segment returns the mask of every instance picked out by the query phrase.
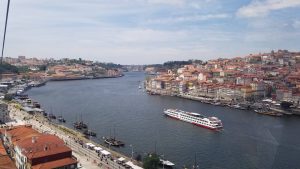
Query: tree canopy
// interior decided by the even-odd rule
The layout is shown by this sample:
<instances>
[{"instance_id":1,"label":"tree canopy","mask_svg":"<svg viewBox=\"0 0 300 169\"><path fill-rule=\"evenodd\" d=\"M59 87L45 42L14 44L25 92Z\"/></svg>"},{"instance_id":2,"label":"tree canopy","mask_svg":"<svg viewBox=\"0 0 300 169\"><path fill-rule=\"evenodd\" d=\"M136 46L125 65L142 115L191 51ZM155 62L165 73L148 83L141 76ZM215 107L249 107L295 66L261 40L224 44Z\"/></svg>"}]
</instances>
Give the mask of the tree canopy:
<instances>
[{"instance_id":1,"label":"tree canopy","mask_svg":"<svg viewBox=\"0 0 300 169\"><path fill-rule=\"evenodd\" d=\"M157 169L159 165L160 159L159 161L159 156L156 154L150 154L144 158L143 163L143 168L148 169Z\"/></svg>"},{"instance_id":2,"label":"tree canopy","mask_svg":"<svg viewBox=\"0 0 300 169\"><path fill-rule=\"evenodd\" d=\"M9 64L7 63L4 63L0 64L0 73L18 73L19 72L17 67Z\"/></svg>"},{"instance_id":3,"label":"tree canopy","mask_svg":"<svg viewBox=\"0 0 300 169\"><path fill-rule=\"evenodd\" d=\"M162 64L155 64L145 66L147 67L154 67L158 68L173 69L177 69L184 66L184 65L197 64L201 64L205 63L201 60L189 60L185 61L168 61Z\"/></svg>"}]
</instances>

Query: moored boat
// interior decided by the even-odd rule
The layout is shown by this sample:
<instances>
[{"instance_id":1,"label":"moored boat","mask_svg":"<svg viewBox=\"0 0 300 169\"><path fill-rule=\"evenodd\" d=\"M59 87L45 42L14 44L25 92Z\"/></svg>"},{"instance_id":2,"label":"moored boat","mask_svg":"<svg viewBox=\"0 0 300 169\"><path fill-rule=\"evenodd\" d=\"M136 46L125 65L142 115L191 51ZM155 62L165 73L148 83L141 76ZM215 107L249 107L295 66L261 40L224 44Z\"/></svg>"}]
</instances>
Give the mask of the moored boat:
<instances>
[{"instance_id":1,"label":"moored boat","mask_svg":"<svg viewBox=\"0 0 300 169\"><path fill-rule=\"evenodd\" d=\"M229 106L236 109L245 110L246 110L246 108L238 104L234 104L236 105Z\"/></svg>"},{"instance_id":2,"label":"moored boat","mask_svg":"<svg viewBox=\"0 0 300 169\"><path fill-rule=\"evenodd\" d=\"M120 146L124 146L125 144L125 143L119 140L115 140L117 139L111 137L109 138L103 137L105 143L111 146L119 147Z\"/></svg>"},{"instance_id":3,"label":"moored boat","mask_svg":"<svg viewBox=\"0 0 300 169\"><path fill-rule=\"evenodd\" d=\"M80 126L78 122L75 122L73 125L75 129L81 130L82 128L81 124Z\"/></svg>"},{"instance_id":4,"label":"moored boat","mask_svg":"<svg viewBox=\"0 0 300 169\"><path fill-rule=\"evenodd\" d=\"M222 129L223 127L221 120L216 117L206 117L202 115L197 113L189 112L184 111L175 109L166 109L165 111L164 109L164 114L170 117L183 121L194 124L195 125L210 129L215 130Z\"/></svg>"},{"instance_id":5,"label":"moored boat","mask_svg":"<svg viewBox=\"0 0 300 169\"><path fill-rule=\"evenodd\" d=\"M51 119L56 119L56 116L54 114L50 113L49 115L48 113L48 117Z\"/></svg>"},{"instance_id":6,"label":"moored boat","mask_svg":"<svg viewBox=\"0 0 300 169\"><path fill-rule=\"evenodd\" d=\"M96 133L90 130L86 130L82 133L87 136L91 136L96 137Z\"/></svg>"},{"instance_id":7,"label":"moored boat","mask_svg":"<svg viewBox=\"0 0 300 169\"><path fill-rule=\"evenodd\" d=\"M33 107L36 108L41 108L40 104L37 102L33 102Z\"/></svg>"},{"instance_id":8,"label":"moored boat","mask_svg":"<svg viewBox=\"0 0 300 169\"><path fill-rule=\"evenodd\" d=\"M20 101L21 100L25 100L29 98L28 95L24 94L20 95L19 96Z\"/></svg>"},{"instance_id":9,"label":"moored boat","mask_svg":"<svg viewBox=\"0 0 300 169\"><path fill-rule=\"evenodd\" d=\"M65 123L66 121L62 116L58 116L57 119L60 123L61 122Z\"/></svg>"},{"instance_id":10,"label":"moored boat","mask_svg":"<svg viewBox=\"0 0 300 169\"><path fill-rule=\"evenodd\" d=\"M158 163L162 166L164 167L162 168L172 168L176 165L170 161L166 160L160 159L160 163Z\"/></svg>"},{"instance_id":11,"label":"moored boat","mask_svg":"<svg viewBox=\"0 0 300 169\"><path fill-rule=\"evenodd\" d=\"M261 109L254 110L256 113L265 115L274 116L278 117L284 115L282 113L271 111L269 109L269 111Z\"/></svg>"},{"instance_id":12,"label":"moored boat","mask_svg":"<svg viewBox=\"0 0 300 169\"><path fill-rule=\"evenodd\" d=\"M83 121L80 121L76 122L73 124L74 128L79 129L87 129L88 128L87 123L86 125Z\"/></svg>"}]
</instances>

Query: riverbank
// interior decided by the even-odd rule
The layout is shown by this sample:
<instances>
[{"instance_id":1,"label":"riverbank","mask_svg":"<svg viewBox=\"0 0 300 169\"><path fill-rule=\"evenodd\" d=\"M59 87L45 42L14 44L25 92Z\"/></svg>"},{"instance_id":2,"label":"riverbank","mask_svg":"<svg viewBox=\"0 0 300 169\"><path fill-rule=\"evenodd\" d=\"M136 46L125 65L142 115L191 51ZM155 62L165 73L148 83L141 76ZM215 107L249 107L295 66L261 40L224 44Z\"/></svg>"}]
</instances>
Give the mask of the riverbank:
<instances>
[{"instance_id":1,"label":"riverbank","mask_svg":"<svg viewBox=\"0 0 300 169\"><path fill-rule=\"evenodd\" d=\"M262 101L256 102L249 102L243 101L245 102L240 102L232 100L220 100L215 98L209 97L191 96L193 95L181 93L182 94L176 94L162 90L154 90L147 88L146 87L146 91L149 95L153 95L172 96L187 99L202 102L200 103L210 104L216 106L221 106L228 107L241 110L253 110L253 111L257 109L266 109L268 106L268 110L274 111L276 116L278 116L276 114L293 115L300 115L300 109L295 108L293 109L286 110L279 107L271 106L267 103L263 103Z\"/></svg>"},{"instance_id":2,"label":"riverbank","mask_svg":"<svg viewBox=\"0 0 300 169\"><path fill-rule=\"evenodd\" d=\"M119 74L121 75L111 76L95 76L97 77L91 76L75 77L62 77L60 78L50 77L48 81L63 81L78 80L83 80L94 79L98 79L113 78L117 78L122 77L125 75L123 74Z\"/></svg>"},{"instance_id":3,"label":"riverbank","mask_svg":"<svg viewBox=\"0 0 300 169\"><path fill-rule=\"evenodd\" d=\"M13 97L13 96L20 95L33 87L41 87L45 85L50 81L66 81L81 80L100 79L113 78L117 78L122 77L125 75L123 74L119 74L121 75L107 76L94 76L76 77L63 77L57 78L49 77L41 80L33 81L26 81L18 80L14 82L4 82L8 84L9 84L10 87L7 90L6 94L7 94ZM4 94L3 97L4 99ZM8 85L7 86L8 88Z\"/></svg>"},{"instance_id":4,"label":"riverbank","mask_svg":"<svg viewBox=\"0 0 300 169\"><path fill-rule=\"evenodd\" d=\"M12 122L8 125L16 125L29 124L33 126L33 128L37 130L42 133L47 133L56 135L65 141L66 145L70 147L75 154L75 156L79 159L79 163L83 164L83 167L88 169L91 168L98 168L99 166L102 168L118 168L125 169L126 166L118 164L117 161L118 158L123 157L126 161L130 161L130 158L124 155L112 150L105 147L90 140L85 138L82 133L58 124L53 123L47 119L41 114L34 114L32 115L20 109L21 105L17 103L12 102L8 103L8 107L9 113L10 118L14 120L16 123ZM107 157L100 158L99 153L95 152L96 151L83 146L87 143L91 143L111 153L111 156ZM138 162L134 161L135 164L138 164Z\"/></svg>"}]
</instances>

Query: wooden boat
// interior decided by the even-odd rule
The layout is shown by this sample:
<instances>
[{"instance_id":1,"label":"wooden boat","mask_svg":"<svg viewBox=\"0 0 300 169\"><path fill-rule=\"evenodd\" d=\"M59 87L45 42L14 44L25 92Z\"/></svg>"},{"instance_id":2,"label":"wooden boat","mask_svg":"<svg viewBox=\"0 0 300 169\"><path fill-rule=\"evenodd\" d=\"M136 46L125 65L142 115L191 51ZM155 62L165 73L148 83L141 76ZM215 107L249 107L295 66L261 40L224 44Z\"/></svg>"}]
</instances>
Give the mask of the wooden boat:
<instances>
[{"instance_id":1,"label":"wooden boat","mask_svg":"<svg viewBox=\"0 0 300 169\"><path fill-rule=\"evenodd\" d=\"M58 116L57 119L60 123L61 122L65 123L66 121L62 116Z\"/></svg>"},{"instance_id":2,"label":"wooden boat","mask_svg":"<svg viewBox=\"0 0 300 169\"><path fill-rule=\"evenodd\" d=\"M85 130L83 133L84 135L96 137L96 133L90 130Z\"/></svg>"},{"instance_id":3,"label":"wooden boat","mask_svg":"<svg viewBox=\"0 0 300 169\"><path fill-rule=\"evenodd\" d=\"M276 112L272 111L258 110L260 109L256 110L254 110L256 113L265 115L276 116L278 117L284 115L281 113Z\"/></svg>"},{"instance_id":4,"label":"wooden boat","mask_svg":"<svg viewBox=\"0 0 300 169\"><path fill-rule=\"evenodd\" d=\"M111 137L103 137L104 142L109 145L112 146L118 147L126 145L125 144L125 143L121 141L116 139L115 136L115 127L114 130L114 137L109 136Z\"/></svg>"},{"instance_id":5,"label":"wooden boat","mask_svg":"<svg viewBox=\"0 0 300 169\"><path fill-rule=\"evenodd\" d=\"M115 140L117 139L111 137L109 138L103 137L105 143L111 146L120 147L120 146L124 146L125 144L125 143L119 140Z\"/></svg>"},{"instance_id":6,"label":"wooden boat","mask_svg":"<svg viewBox=\"0 0 300 169\"><path fill-rule=\"evenodd\" d=\"M51 119L56 119L56 116L53 114L51 113L47 116Z\"/></svg>"},{"instance_id":7,"label":"wooden boat","mask_svg":"<svg viewBox=\"0 0 300 169\"><path fill-rule=\"evenodd\" d=\"M33 107L36 108L41 108L40 104L37 102L33 102Z\"/></svg>"},{"instance_id":8,"label":"wooden boat","mask_svg":"<svg viewBox=\"0 0 300 169\"><path fill-rule=\"evenodd\" d=\"M45 116L49 115L45 112L43 112L43 116L47 117Z\"/></svg>"},{"instance_id":9,"label":"wooden boat","mask_svg":"<svg viewBox=\"0 0 300 169\"><path fill-rule=\"evenodd\" d=\"M79 129L86 129L89 127L84 123L82 122L84 121L78 121L80 122L76 122L73 124L74 128Z\"/></svg>"},{"instance_id":10,"label":"wooden boat","mask_svg":"<svg viewBox=\"0 0 300 169\"><path fill-rule=\"evenodd\" d=\"M87 129L88 127L88 125L84 123L82 119L82 114L80 120L78 120L73 124L74 128L81 130L82 129Z\"/></svg>"},{"instance_id":11,"label":"wooden boat","mask_svg":"<svg viewBox=\"0 0 300 169\"><path fill-rule=\"evenodd\" d=\"M81 130L82 129L81 124L80 126L78 122L75 122L73 125L75 129Z\"/></svg>"}]
</instances>

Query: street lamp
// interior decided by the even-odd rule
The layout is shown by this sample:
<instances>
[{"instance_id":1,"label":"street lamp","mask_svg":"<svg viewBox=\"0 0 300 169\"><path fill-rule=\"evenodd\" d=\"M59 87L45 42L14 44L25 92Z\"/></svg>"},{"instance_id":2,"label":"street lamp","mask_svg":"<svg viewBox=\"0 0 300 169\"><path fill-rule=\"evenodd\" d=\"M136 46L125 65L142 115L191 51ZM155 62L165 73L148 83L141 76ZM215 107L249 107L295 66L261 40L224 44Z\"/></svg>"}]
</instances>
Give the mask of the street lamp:
<instances>
[{"instance_id":1,"label":"street lamp","mask_svg":"<svg viewBox=\"0 0 300 169\"><path fill-rule=\"evenodd\" d=\"M133 146L134 145L130 144L131 150L131 162L133 159L133 152L134 154L133 150Z\"/></svg>"}]
</instances>

